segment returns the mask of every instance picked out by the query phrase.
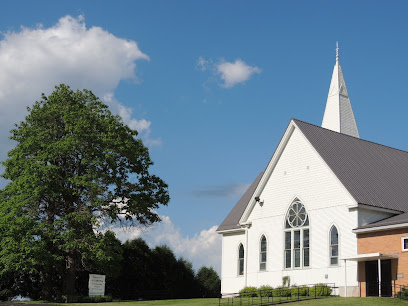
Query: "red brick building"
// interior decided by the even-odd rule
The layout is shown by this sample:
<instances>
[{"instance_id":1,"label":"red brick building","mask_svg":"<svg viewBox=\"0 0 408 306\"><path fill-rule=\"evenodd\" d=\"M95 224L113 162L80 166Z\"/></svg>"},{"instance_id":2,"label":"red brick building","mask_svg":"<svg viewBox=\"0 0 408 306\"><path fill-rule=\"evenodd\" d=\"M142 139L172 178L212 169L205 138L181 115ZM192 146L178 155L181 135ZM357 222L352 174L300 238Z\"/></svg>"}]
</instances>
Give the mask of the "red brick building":
<instances>
[{"instance_id":1,"label":"red brick building","mask_svg":"<svg viewBox=\"0 0 408 306\"><path fill-rule=\"evenodd\" d=\"M358 261L358 277L360 296L388 296L393 295L402 288L399 286L408 285L408 213L404 213L399 215L376 222L362 226L354 230L358 240L358 256L348 260Z\"/></svg>"}]
</instances>

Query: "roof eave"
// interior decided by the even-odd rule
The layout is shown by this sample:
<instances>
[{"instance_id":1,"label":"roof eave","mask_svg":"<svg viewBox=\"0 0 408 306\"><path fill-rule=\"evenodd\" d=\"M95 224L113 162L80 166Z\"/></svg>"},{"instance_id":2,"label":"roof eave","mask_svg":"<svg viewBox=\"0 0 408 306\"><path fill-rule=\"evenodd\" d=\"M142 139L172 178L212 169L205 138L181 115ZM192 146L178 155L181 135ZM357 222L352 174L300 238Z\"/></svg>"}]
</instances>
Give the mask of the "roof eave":
<instances>
[{"instance_id":1,"label":"roof eave","mask_svg":"<svg viewBox=\"0 0 408 306\"><path fill-rule=\"evenodd\" d=\"M219 230L217 230L216 233L221 234L225 234L237 232L241 232L245 231L245 228L237 228L233 229Z\"/></svg>"},{"instance_id":2,"label":"roof eave","mask_svg":"<svg viewBox=\"0 0 408 306\"><path fill-rule=\"evenodd\" d=\"M353 204L346 206L350 209L357 208L362 208L381 212L390 213L398 215L399 214L404 213L403 211L391 209L384 208L367 204L361 203L355 203L357 204Z\"/></svg>"},{"instance_id":3,"label":"roof eave","mask_svg":"<svg viewBox=\"0 0 408 306\"><path fill-rule=\"evenodd\" d=\"M388 225L377 226L373 227L365 228L357 228L352 230L353 233L358 234L371 232L382 231L390 230L408 227L408 222L404 222L404 223Z\"/></svg>"}]
</instances>

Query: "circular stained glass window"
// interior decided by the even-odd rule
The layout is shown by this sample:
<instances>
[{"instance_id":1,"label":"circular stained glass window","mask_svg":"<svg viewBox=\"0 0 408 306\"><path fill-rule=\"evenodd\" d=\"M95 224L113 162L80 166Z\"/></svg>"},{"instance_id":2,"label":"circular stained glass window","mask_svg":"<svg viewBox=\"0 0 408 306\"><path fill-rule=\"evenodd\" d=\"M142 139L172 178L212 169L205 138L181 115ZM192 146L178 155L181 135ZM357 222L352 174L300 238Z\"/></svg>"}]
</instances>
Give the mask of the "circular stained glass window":
<instances>
[{"instance_id":1,"label":"circular stained glass window","mask_svg":"<svg viewBox=\"0 0 408 306\"><path fill-rule=\"evenodd\" d=\"M296 199L292 204L290 208L289 209L287 216L287 220L288 224L292 227L300 227L308 224L305 224L307 220L307 214L306 210L304 206L300 201Z\"/></svg>"}]
</instances>

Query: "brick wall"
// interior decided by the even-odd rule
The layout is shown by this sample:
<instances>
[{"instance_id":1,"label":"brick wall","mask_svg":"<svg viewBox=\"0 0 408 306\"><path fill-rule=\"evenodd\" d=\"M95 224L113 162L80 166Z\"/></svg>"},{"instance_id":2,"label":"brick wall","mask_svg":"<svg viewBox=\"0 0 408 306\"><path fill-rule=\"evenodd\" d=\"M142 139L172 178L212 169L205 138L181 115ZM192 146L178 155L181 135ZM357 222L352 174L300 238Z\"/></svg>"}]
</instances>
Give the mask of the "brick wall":
<instances>
[{"instance_id":1,"label":"brick wall","mask_svg":"<svg viewBox=\"0 0 408 306\"><path fill-rule=\"evenodd\" d=\"M391 271L393 284L402 285L408 285L408 251L402 251L401 244L401 237L408 236L408 228L404 228L402 229L398 229L358 234L358 254L374 253L391 254L398 254L398 259L391 260ZM359 262L358 273L358 279L360 286L360 292L361 296L365 296L366 292L365 273L365 262ZM403 278L398 279L397 274L403 274Z\"/></svg>"}]
</instances>

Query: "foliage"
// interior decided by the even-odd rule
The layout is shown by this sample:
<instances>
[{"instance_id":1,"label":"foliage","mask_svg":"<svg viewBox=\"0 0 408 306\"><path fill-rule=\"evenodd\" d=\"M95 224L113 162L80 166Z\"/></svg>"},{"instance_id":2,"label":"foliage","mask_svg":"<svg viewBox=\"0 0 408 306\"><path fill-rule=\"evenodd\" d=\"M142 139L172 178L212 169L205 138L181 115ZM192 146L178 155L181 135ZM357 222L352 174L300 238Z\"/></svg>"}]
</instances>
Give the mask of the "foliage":
<instances>
[{"instance_id":1,"label":"foliage","mask_svg":"<svg viewBox=\"0 0 408 306\"><path fill-rule=\"evenodd\" d=\"M172 250L167 246L163 245L150 249L143 239L139 238L123 243L123 260L121 263L121 275L117 280L106 284L113 284L111 293L115 297L126 300L133 299L144 299L189 298L203 296L214 296L218 297L220 293L220 280L217 273L211 268L203 267L195 274L191 263L182 257L177 259Z\"/></svg>"},{"instance_id":2,"label":"foliage","mask_svg":"<svg viewBox=\"0 0 408 306\"><path fill-rule=\"evenodd\" d=\"M312 297L317 296L330 296L332 292L332 288L327 285L323 284L317 284L319 285L309 287L307 286L297 286L289 288L283 286L279 286L275 288L267 285L264 285L258 288L249 286L250 287L244 287L240 292L240 296L245 297L256 297L254 296L263 297L289 297L308 296Z\"/></svg>"},{"instance_id":3,"label":"foliage","mask_svg":"<svg viewBox=\"0 0 408 306\"><path fill-rule=\"evenodd\" d=\"M285 287L290 287L290 276L283 276L282 279L282 286Z\"/></svg>"},{"instance_id":4,"label":"foliage","mask_svg":"<svg viewBox=\"0 0 408 306\"><path fill-rule=\"evenodd\" d=\"M240 290L239 294L243 297L254 297L258 296L258 289L256 287L248 286Z\"/></svg>"},{"instance_id":5,"label":"foliage","mask_svg":"<svg viewBox=\"0 0 408 306\"><path fill-rule=\"evenodd\" d=\"M293 291L289 288L281 286L277 287L273 290L273 297L287 297L291 296L291 291Z\"/></svg>"},{"instance_id":6,"label":"foliage","mask_svg":"<svg viewBox=\"0 0 408 306\"><path fill-rule=\"evenodd\" d=\"M116 293L120 295L121 298L126 299L133 299L140 298L136 292L143 291L153 290L155 279L152 272L154 268L154 263L152 251L143 239L139 238L133 240L127 241L123 244L123 260L121 264L122 268L122 272L121 276L118 280L118 284Z\"/></svg>"},{"instance_id":7,"label":"foliage","mask_svg":"<svg viewBox=\"0 0 408 306\"><path fill-rule=\"evenodd\" d=\"M11 290L6 288L1 290L0 291L0 301L7 301L12 297L14 296Z\"/></svg>"},{"instance_id":8,"label":"foliage","mask_svg":"<svg viewBox=\"0 0 408 306\"><path fill-rule=\"evenodd\" d=\"M112 115L106 106L88 90L74 92L67 85L61 85L48 97L42 94L42 99L34 104L26 118L11 131L11 137L18 145L8 153L8 159L2 164L5 168L3 176L10 183L0 192L0 277L8 273L20 273L33 276L34 280L40 282L41 298L50 299L55 298L55 287L69 296L74 296L78 271L99 271L114 276L120 272L114 268L121 259L121 251L112 234L94 233L103 222L126 220L135 224L146 225L160 220L155 210L161 205L167 205L169 198L166 184L158 177L149 173L149 168L152 164L147 149L137 137L137 132L124 125L120 117Z\"/></svg>"},{"instance_id":9,"label":"foliage","mask_svg":"<svg viewBox=\"0 0 408 306\"><path fill-rule=\"evenodd\" d=\"M205 297L219 297L221 292L221 281L216 271L211 267L210 268L203 266L198 271L196 277L197 282L201 286L200 291L200 296Z\"/></svg>"},{"instance_id":10,"label":"foliage","mask_svg":"<svg viewBox=\"0 0 408 306\"><path fill-rule=\"evenodd\" d=\"M292 288L291 292L291 296L297 297L298 296L310 296L309 291L310 293L311 287L303 286L298 286L293 288Z\"/></svg>"},{"instance_id":11,"label":"foliage","mask_svg":"<svg viewBox=\"0 0 408 306\"><path fill-rule=\"evenodd\" d=\"M266 285L264 285L260 287L259 286L258 297L269 297L273 296L273 287Z\"/></svg>"},{"instance_id":12,"label":"foliage","mask_svg":"<svg viewBox=\"0 0 408 306\"><path fill-rule=\"evenodd\" d=\"M403 287L400 292L395 293L395 295L394 296L399 299L401 299L408 300L408 289Z\"/></svg>"},{"instance_id":13,"label":"foliage","mask_svg":"<svg viewBox=\"0 0 408 306\"><path fill-rule=\"evenodd\" d=\"M331 287L325 284L319 284L309 288L309 296L327 296L331 295L332 291Z\"/></svg>"}]
</instances>

